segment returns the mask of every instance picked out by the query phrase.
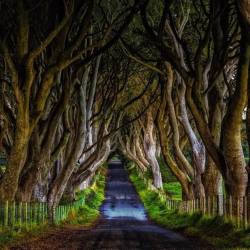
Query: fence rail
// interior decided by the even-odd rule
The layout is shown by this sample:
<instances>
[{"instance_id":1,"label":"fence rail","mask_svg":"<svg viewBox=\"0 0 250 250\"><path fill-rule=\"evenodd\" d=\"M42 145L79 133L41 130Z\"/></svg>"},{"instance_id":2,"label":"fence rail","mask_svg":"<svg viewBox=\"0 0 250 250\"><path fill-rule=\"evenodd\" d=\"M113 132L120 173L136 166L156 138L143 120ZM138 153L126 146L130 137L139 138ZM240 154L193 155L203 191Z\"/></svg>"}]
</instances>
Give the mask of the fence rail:
<instances>
[{"instance_id":1,"label":"fence rail","mask_svg":"<svg viewBox=\"0 0 250 250\"><path fill-rule=\"evenodd\" d=\"M48 203L39 203L17 202L10 202L6 201L6 202L0 204L0 227L4 228L13 227L17 228L28 227L32 225L39 225L47 223L48 219ZM69 212L73 209L77 209L84 204L84 199L78 201L62 205L57 206L55 210L55 222L58 223L67 218Z\"/></svg>"}]
</instances>

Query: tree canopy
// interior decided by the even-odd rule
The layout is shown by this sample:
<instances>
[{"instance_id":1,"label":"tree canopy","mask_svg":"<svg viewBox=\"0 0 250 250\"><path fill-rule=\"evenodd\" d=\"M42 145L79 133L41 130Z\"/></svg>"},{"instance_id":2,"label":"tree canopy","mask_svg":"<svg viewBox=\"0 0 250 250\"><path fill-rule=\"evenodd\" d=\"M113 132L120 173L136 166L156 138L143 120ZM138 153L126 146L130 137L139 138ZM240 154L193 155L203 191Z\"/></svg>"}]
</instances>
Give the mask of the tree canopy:
<instances>
[{"instance_id":1,"label":"tree canopy","mask_svg":"<svg viewBox=\"0 0 250 250\"><path fill-rule=\"evenodd\" d=\"M196 1L186 0L169 1L159 0L112 0L53 0L41 1L27 0L11 1L3 0L0 4L1 19L0 26L0 153L7 161L0 169L0 200L48 201L51 209L57 205L63 196L71 198L84 181L94 175L97 170L115 151L136 163L142 174L150 169L155 187L161 189L163 184L159 158L163 158L164 164L181 184L184 200L220 194L224 185L226 194L238 198L250 194L248 177L249 173L250 118L249 114L250 26L250 6L248 0L200 0Z\"/></svg>"}]
</instances>

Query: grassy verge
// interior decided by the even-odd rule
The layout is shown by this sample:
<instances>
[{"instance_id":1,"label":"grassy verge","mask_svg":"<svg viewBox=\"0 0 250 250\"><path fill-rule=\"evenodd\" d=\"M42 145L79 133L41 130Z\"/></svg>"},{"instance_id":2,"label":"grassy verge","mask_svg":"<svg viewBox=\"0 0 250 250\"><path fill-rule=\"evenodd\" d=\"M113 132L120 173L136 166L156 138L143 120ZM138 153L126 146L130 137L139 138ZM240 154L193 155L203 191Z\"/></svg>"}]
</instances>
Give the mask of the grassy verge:
<instances>
[{"instance_id":1,"label":"grassy verge","mask_svg":"<svg viewBox=\"0 0 250 250\"><path fill-rule=\"evenodd\" d=\"M63 222L65 224L82 225L87 227L92 225L98 220L100 216L100 212L99 209L104 199L105 184L106 168L102 168L94 177L93 184L92 186L77 193L77 198L79 199L84 198L85 200L85 204L77 210L73 210L69 212L68 218Z\"/></svg>"},{"instance_id":2,"label":"grassy verge","mask_svg":"<svg viewBox=\"0 0 250 250\"><path fill-rule=\"evenodd\" d=\"M182 198L182 193L181 186L179 182L171 182L167 183L164 183L163 186L165 192L170 195L171 199L176 200L181 200Z\"/></svg>"},{"instance_id":3,"label":"grassy verge","mask_svg":"<svg viewBox=\"0 0 250 250\"><path fill-rule=\"evenodd\" d=\"M35 237L42 234L40 233L42 233L46 232L52 228L47 224L43 224L45 225L32 225L32 226L15 229L16 228L2 229L0 231L0 249L9 249L8 246L9 245L13 245L19 242L20 241L22 241L27 238Z\"/></svg>"},{"instance_id":4,"label":"grassy verge","mask_svg":"<svg viewBox=\"0 0 250 250\"><path fill-rule=\"evenodd\" d=\"M28 239L39 237L43 234L47 234L54 231L59 230L66 225L79 225L88 227L94 224L98 219L100 215L99 209L104 199L105 182L106 168L102 167L94 178L92 186L82 191L78 192L76 198L80 199L84 198L85 202L84 206L80 207L77 211L73 210L69 213L68 218L58 225L52 227L47 224L41 225L34 225L22 228L18 228L0 229L0 249L9 249L8 245L9 246L15 245L24 242Z\"/></svg>"},{"instance_id":5,"label":"grassy verge","mask_svg":"<svg viewBox=\"0 0 250 250\"><path fill-rule=\"evenodd\" d=\"M135 186L138 193L144 205L149 217L154 221L163 226L172 229L179 231L189 236L196 237L209 243L220 249L227 249L231 248L242 249L250 249L250 229L246 230L237 230L231 222L227 222L222 218L218 216L213 218L204 216L199 213L195 213L191 215L185 214L180 214L176 211L172 211L168 210L164 201L160 199L158 193L152 190L148 190L147 185L143 181L138 175L137 170L132 166L128 166L129 175L131 180Z\"/></svg>"}]
</instances>

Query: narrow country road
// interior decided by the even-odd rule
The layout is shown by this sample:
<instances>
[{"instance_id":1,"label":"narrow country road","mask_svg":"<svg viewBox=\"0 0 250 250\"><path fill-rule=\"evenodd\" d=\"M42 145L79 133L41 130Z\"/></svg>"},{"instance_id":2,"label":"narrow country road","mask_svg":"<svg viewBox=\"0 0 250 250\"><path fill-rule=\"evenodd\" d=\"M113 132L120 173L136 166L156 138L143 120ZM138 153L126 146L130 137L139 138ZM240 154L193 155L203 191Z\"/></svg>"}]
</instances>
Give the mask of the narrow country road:
<instances>
[{"instance_id":1,"label":"narrow country road","mask_svg":"<svg viewBox=\"0 0 250 250\"><path fill-rule=\"evenodd\" d=\"M198 247L181 235L169 230L161 228L148 220L143 206L139 199L137 194L133 186L129 180L126 172L120 162L114 162L109 165L108 177L106 187L106 199L101 208L102 218L99 224L93 229L88 230L84 229L66 229L46 236L42 236L36 240L18 247L13 247L10 249L46 249L50 250L57 249L68 249L97 250L101 249L110 250L135 250L139 249L152 250L177 249L210 249Z\"/></svg>"}]
</instances>

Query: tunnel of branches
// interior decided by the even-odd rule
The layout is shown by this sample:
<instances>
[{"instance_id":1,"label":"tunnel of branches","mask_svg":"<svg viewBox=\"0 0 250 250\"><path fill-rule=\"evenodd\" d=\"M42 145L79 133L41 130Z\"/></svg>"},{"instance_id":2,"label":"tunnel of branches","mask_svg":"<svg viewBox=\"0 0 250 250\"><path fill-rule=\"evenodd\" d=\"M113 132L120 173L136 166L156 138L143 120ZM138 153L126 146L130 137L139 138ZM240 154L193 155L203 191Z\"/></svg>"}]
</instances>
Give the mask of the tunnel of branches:
<instances>
[{"instance_id":1,"label":"tunnel of branches","mask_svg":"<svg viewBox=\"0 0 250 250\"><path fill-rule=\"evenodd\" d=\"M2 0L0 4L0 148L1 159L0 178L0 199L12 201L48 201L51 207L56 206L64 196L72 200L75 191L80 189L86 180L91 179L102 165L114 155L118 154L135 163L141 174L151 171L153 185L158 189L163 188L160 164L169 170L182 186L183 199L191 199L221 194L223 188L225 194L234 197L243 197L249 193L248 180L248 148L250 141L249 91L250 29L250 5L248 0L178 0L174 1L152 0L49 0L45 1L25 0Z\"/></svg>"}]
</instances>

